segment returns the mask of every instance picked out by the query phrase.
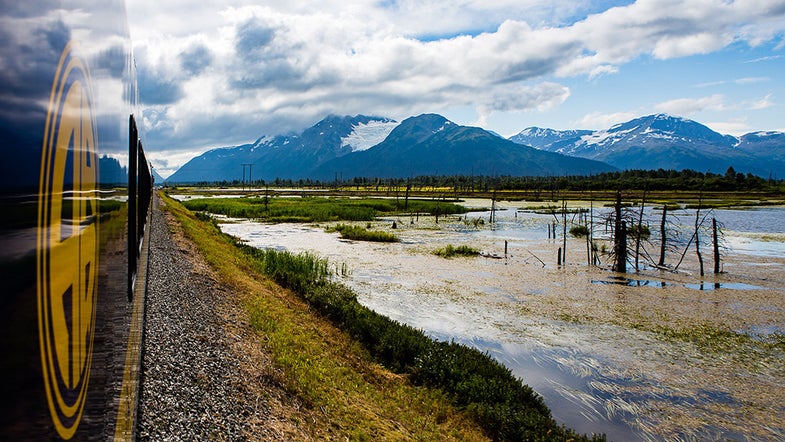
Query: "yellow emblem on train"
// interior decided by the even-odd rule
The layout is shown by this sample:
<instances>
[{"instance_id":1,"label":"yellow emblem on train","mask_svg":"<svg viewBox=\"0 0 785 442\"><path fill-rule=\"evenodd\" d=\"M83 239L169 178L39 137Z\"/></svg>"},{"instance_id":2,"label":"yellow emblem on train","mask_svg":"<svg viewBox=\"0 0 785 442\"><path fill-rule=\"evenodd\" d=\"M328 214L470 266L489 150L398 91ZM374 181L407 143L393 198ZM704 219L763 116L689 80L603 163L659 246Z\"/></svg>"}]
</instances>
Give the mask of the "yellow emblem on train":
<instances>
[{"instance_id":1,"label":"yellow emblem on train","mask_svg":"<svg viewBox=\"0 0 785 442\"><path fill-rule=\"evenodd\" d=\"M61 55L52 86L43 140L38 203L37 258L37 285L39 336L43 376L49 409L56 432L64 439L70 439L76 432L84 411L91 369L97 298L98 249L98 170L97 139L90 72L86 62L74 53L73 45L69 42Z\"/></svg>"}]
</instances>

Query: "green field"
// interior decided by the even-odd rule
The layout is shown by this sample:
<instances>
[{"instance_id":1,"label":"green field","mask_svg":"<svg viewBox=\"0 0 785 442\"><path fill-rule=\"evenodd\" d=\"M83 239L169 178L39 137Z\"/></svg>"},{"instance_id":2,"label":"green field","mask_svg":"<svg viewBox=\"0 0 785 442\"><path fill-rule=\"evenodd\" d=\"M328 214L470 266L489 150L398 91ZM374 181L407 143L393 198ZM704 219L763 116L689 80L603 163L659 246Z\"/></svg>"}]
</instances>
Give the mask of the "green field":
<instances>
[{"instance_id":1,"label":"green field","mask_svg":"<svg viewBox=\"0 0 785 442\"><path fill-rule=\"evenodd\" d=\"M466 213L468 209L453 203L435 200L400 200L379 198L285 197L263 197L211 198L203 198L188 200L183 203L188 210L209 212L235 218L247 218L270 222L318 222L341 221L372 221L378 216L408 213L418 213L434 215L441 215Z\"/></svg>"},{"instance_id":2,"label":"green field","mask_svg":"<svg viewBox=\"0 0 785 442\"><path fill-rule=\"evenodd\" d=\"M326 260L314 255L254 249L221 233L209 217L198 217L171 199L166 199L167 205L210 265L214 266L224 283L246 294L250 322L273 355L274 362L284 373L288 389L325 414L327 422L310 422L312 434L352 440L550 440L587 440L556 423L540 397L502 365L486 354L456 343L434 341L418 330L392 320L361 305L352 291L334 279Z\"/></svg>"}]
</instances>

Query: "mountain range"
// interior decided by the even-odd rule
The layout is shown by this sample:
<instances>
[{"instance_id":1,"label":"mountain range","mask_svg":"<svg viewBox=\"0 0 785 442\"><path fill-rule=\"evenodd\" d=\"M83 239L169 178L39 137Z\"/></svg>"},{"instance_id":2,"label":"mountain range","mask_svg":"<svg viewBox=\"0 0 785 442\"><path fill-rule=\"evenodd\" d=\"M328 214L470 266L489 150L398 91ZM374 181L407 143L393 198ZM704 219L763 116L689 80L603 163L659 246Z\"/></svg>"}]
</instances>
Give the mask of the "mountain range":
<instances>
[{"instance_id":1,"label":"mountain range","mask_svg":"<svg viewBox=\"0 0 785 442\"><path fill-rule=\"evenodd\" d=\"M339 175L345 179L362 177L402 178L421 175L496 175L543 176L585 175L611 171L616 169L599 161L573 157L520 145L480 128L458 125L437 114L424 114L406 119L399 123L387 118L359 115L352 117L330 116L299 134L259 138L253 143L234 147L213 149L189 161L168 178L166 182L177 183L234 180L251 175L254 180L291 179L306 179L330 181Z\"/></svg>"},{"instance_id":2,"label":"mountain range","mask_svg":"<svg viewBox=\"0 0 785 442\"><path fill-rule=\"evenodd\" d=\"M663 114L640 117L614 126L609 129L597 131L574 130L560 131L535 127L529 127L510 138L514 142L552 152L601 161L620 169L656 169L675 170L690 169L702 172L724 173L731 166L737 171L768 177L785 177L785 133L772 131L750 133L737 138L729 135L722 135L695 121Z\"/></svg>"},{"instance_id":3,"label":"mountain range","mask_svg":"<svg viewBox=\"0 0 785 442\"><path fill-rule=\"evenodd\" d=\"M661 169L672 170L691 169L704 172L724 173L730 165L737 171L767 177L785 177L785 132L756 132L737 137L720 134L692 120L661 114L642 117L600 131L578 130L558 130L530 127L507 139L481 128L458 125L437 114L424 114L397 122L388 118L372 116L329 116L301 133L258 138L253 144L213 149L189 161L165 181L174 183L231 181L242 179L307 179L328 181L340 176L345 179L356 177L399 178L422 175L495 175L540 176L586 175L622 169Z\"/></svg>"}]
</instances>

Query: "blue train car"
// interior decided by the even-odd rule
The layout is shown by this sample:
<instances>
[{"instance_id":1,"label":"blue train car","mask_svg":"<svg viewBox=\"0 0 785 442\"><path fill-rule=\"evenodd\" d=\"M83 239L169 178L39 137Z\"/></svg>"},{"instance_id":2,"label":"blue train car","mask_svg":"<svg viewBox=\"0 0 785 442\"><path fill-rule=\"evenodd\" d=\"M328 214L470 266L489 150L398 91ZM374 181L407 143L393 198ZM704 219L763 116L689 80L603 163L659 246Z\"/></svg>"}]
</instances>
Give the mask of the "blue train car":
<instances>
[{"instance_id":1,"label":"blue train car","mask_svg":"<svg viewBox=\"0 0 785 442\"><path fill-rule=\"evenodd\" d=\"M0 361L3 376L0 385L0 438L7 440L100 440L133 438L142 343L147 247L145 231L153 185L143 147L136 75L123 0L84 1L56 0L0 0L0 151L0 270L4 285L0 315Z\"/></svg>"}]
</instances>

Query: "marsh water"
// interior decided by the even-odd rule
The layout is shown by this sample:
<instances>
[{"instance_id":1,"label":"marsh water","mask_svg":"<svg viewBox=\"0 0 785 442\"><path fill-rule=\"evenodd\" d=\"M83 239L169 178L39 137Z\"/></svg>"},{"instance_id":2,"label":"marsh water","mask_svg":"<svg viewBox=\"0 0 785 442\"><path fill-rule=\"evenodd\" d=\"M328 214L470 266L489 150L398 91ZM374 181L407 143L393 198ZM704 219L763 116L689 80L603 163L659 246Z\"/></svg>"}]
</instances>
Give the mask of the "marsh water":
<instances>
[{"instance_id":1,"label":"marsh water","mask_svg":"<svg viewBox=\"0 0 785 442\"><path fill-rule=\"evenodd\" d=\"M699 326L712 325L763 341L781 339L785 329L785 232L785 207L746 210L718 210L713 213L722 227L723 274L699 277L694 251L687 254L678 272L665 272L643 264L638 272L617 275L604 266L587 266L586 239L568 237L566 241L566 263L556 265L557 249L565 244L560 226L554 239L549 231L555 216L520 210L520 203L500 203L493 215L487 210L456 217L409 216L388 217L371 223L371 228L396 232L402 242L387 244L342 240L337 233L325 233L326 225L266 224L243 220L220 220L222 230L256 247L315 253L329 259L340 279L357 292L360 303L401 322L415 326L436 339L456 341L480 349L506 365L543 397L557 421L584 433L605 433L610 440L770 439L785 438L784 370L767 360L740 368L732 356L717 355L688 341L664 338L651 329L696 321ZM444 259L431 252L446 245L469 245L483 251L482 257ZM672 228L688 230L695 222L695 211L677 211L670 220ZM646 249L655 255L660 212L645 213L654 235ZM470 199L463 204L487 209L491 201ZM665 261L674 265L682 253L676 245ZM610 209L594 208L590 216L600 221ZM702 239L709 259L711 239ZM601 238L602 227L594 229Z\"/></svg>"}]
</instances>

